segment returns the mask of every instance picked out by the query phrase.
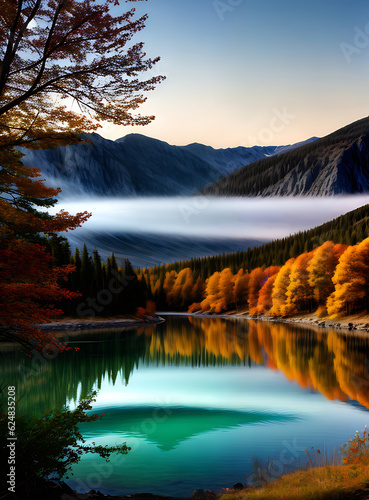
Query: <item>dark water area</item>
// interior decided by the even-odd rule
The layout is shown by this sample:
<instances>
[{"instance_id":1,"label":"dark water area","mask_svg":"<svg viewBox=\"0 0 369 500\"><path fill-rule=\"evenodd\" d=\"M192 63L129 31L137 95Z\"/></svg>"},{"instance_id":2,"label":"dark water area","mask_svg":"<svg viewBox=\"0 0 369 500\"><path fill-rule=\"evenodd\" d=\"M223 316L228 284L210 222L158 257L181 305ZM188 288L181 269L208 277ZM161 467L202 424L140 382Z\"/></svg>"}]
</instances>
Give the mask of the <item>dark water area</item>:
<instances>
[{"instance_id":1,"label":"dark water area","mask_svg":"<svg viewBox=\"0 0 369 500\"><path fill-rule=\"evenodd\" d=\"M125 442L133 449L125 456L113 456L109 463L93 455L84 457L67 483L82 493L94 488L110 494L150 492L168 495L189 495L195 488L208 488L216 491L253 478L256 460L264 465L271 480L283 471L294 470L306 461L305 451L323 450L332 456L335 445L340 446L369 422L369 339L363 336L349 335L333 329L315 330L295 325L248 320L180 316L167 316L164 324L137 330L84 333L78 337L70 337L70 344L81 349L76 352L64 352L51 361L35 356L28 358L16 351L1 354L0 385L16 385L19 400L16 412L40 416L46 409L68 405L73 409L77 401L95 389L98 393L92 412L106 415L95 422L81 425L81 431L87 442L105 445L114 445Z\"/></svg>"}]
</instances>

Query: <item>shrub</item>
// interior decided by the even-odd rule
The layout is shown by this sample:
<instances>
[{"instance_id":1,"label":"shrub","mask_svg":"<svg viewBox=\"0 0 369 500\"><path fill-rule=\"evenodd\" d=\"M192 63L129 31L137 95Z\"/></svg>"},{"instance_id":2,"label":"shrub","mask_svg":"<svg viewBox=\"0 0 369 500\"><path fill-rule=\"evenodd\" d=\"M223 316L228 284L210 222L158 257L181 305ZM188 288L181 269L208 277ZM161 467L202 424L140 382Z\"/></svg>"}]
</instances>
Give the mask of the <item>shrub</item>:
<instances>
[{"instance_id":1,"label":"shrub","mask_svg":"<svg viewBox=\"0 0 369 500\"><path fill-rule=\"evenodd\" d=\"M74 464L78 463L82 456L87 453L96 453L108 461L111 453L127 454L130 449L126 444L114 447L102 446L84 446L85 441L79 431L78 424L83 422L94 422L105 414L88 416L85 411L92 409L92 404L96 399L96 392L92 392L87 398L80 401L76 409L71 411L66 408L46 412L42 418L31 418L26 415L17 416L14 421L15 432L16 466L16 490L24 492L24 499L30 493L39 479L60 479L66 475ZM9 465L8 461L9 455L9 422L13 422L10 416L2 410L0 405L0 448L1 452L0 465L0 471L9 471ZM0 492L7 492L8 487L6 474L1 474Z\"/></svg>"}]
</instances>

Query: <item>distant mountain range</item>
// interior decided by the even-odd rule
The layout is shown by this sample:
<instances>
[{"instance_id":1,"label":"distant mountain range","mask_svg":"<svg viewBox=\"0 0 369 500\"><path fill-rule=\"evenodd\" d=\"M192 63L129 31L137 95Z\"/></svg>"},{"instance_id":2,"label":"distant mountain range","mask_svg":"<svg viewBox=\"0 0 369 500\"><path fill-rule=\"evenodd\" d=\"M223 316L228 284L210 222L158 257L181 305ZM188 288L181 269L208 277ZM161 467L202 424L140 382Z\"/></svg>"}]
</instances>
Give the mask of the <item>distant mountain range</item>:
<instances>
[{"instance_id":1,"label":"distant mountain range","mask_svg":"<svg viewBox=\"0 0 369 500\"><path fill-rule=\"evenodd\" d=\"M196 143L185 146L174 146L162 141L139 134L130 134L114 141L106 139L97 134L82 133L83 143L46 150L21 150L25 155L22 161L27 166L39 168L50 187L59 187L63 190L60 199L84 195L90 195L106 197L169 196L177 195L190 196L196 193L225 196L292 196L303 195L328 196L369 192L369 118L364 118L320 139L313 137L303 142L286 146L260 146L217 149Z\"/></svg>"},{"instance_id":2,"label":"distant mountain range","mask_svg":"<svg viewBox=\"0 0 369 500\"><path fill-rule=\"evenodd\" d=\"M295 196L299 195L328 196L346 194L365 193L369 192L369 118L364 118L337 131L323 138L295 149L273 157L259 160L252 164L238 169L202 190L204 194L227 196Z\"/></svg>"},{"instance_id":3,"label":"distant mountain range","mask_svg":"<svg viewBox=\"0 0 369 500\"><path fill-rule=\"evenodd\" d=\"M211 183L244 166L285 151L290 151L304 143L286 146L261 146L218 149L196 143L185 146L174 146L162 141L137 134L131 134L114 141L102 138L101 135L84 133L82 137L85 142L76 145L60 146L55 149L41 150L21 149L25 156L21 159L26 166L39 168L46 179L46 184L51 187L60 187L62 191L58 198L61 199L83 195L132 197L137 196L156 196L191 195ZM313 141L317 138L312 138L305 142Z\"/></svg>"}]
</instances>

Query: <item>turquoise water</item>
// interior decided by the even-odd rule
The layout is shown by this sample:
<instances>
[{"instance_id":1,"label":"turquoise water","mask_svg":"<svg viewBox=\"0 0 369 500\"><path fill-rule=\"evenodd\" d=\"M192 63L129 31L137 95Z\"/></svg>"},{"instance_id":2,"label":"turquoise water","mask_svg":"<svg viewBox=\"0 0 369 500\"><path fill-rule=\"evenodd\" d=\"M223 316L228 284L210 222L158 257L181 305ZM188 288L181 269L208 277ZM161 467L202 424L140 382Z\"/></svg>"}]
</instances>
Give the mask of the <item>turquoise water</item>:
<instances>
[{"instance_id":1,"label":"turquoise water","mask_svg":"<svg viewBox=\"0 0 369 500\"><path fill-rule=\"evenodd\" d=\"M93 388L99 391L92 413L106 413L100 420L80 426L86 441L104 445L114 445L125 442L132 448L128 455L112 456L110 463L93 455L84 457L73 470L74 474L67 481L71 487L81 492L97 489L109 494L150 492L168 495L189 495L195 488L206 488L218 491L235 483L256 480L260 462L268 479L273 479L284 471L293 470L306 461L305 449L321 460L313 451L319 449L333 455L334 445L340 445L369 423L368 342L365 338L351 337L333 330L316 331L295 326L243 320L203 319L184 316L168 316L164 324L142 331L106 333L103 341L96 342L96 333L72 340L81 348L79 352L62 354L30 375L31 360L22 360L14 353L13 365L4 365L3 377L16 379L19 394L24 393L19 410L38 414L48 407L60 406L67 402L72 407Z\"/></svg>"}]
</instances>

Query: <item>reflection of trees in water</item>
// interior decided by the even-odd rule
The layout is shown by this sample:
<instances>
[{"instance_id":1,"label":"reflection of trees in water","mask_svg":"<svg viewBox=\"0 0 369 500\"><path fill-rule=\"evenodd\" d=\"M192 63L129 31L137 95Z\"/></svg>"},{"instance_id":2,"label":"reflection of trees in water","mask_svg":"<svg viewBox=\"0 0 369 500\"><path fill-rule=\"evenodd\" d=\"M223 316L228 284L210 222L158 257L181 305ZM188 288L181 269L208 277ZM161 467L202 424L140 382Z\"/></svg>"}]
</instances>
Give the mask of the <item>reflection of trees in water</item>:
<instances>
[{"instance_id":1,"label":"reflection of trees in water","mask_svg":"<svg viewBox=\"0 0 369 500\"><path fill-rule=\"evenodd\" d=\"M260 345L264 348L269 358L270 366L281 370L289 380L296 380L302 388L312 388L319 391L329 399L336 399L345 400L349 397L358 401L369 409L369 339L360 336L346 335L332 329L317 331L294 325L281 323L268 323L260 321L256 323Z\"/></svg>"},{"instance_id":2,"label":"reflection of trees in water","mask_svg":"<svg viewBox=\"0 0 369 500\"><path fill-rule=\"evenodd\" d=\"M330 399L355 399L369 409L369 340L363 337L348 335L332 330L319 331L290 324L213 318L187 318L169 317L165 324L136 332L106 333L106 342L96 342L97 333L81 336L80 351L63 353L53 360L41 362L17 353L2 354L0 386L15 385L20 401L17 408L20 413L27 411L37 413L46 408L60 407L68 400L76 399L80 387L82 396L86 396L93 387L101 387L102 379L106 377L111 383L128 384L131 374L141 364L199 366L247 365L266 363L269 368L281 370L289 380L295 380L302 388L314 388Z\"/></svg>"},{"instance_id":3,"label":"reflection of trees in water","mask_svg":"<svg viewBox=\"0 0 369 500\"><path fill-rule=\"evenodd\" d=\"M144 356L147 340L145 336L124 333L122 337L118 334L109 335L109 340L105 342L96 342L96 334L90 337L84 335L81 339L80 350L76 352L71 351L60 354L54 359L47 361L38 361L34 358L28 358L19 353L7 353L2 356L0 387L10 384L16 386L17 396L20 400L18 404L18 414L28 411L36 414L47 408L60 408L69 400L77 398L77 394L81 389L81 397L85 397L94 387L101 387L101 381L105 377L114 384L118 381L128 383L129 378L135 367ZM92 343L84 342L89 339Z\"/></svg>"}]
</instances>

